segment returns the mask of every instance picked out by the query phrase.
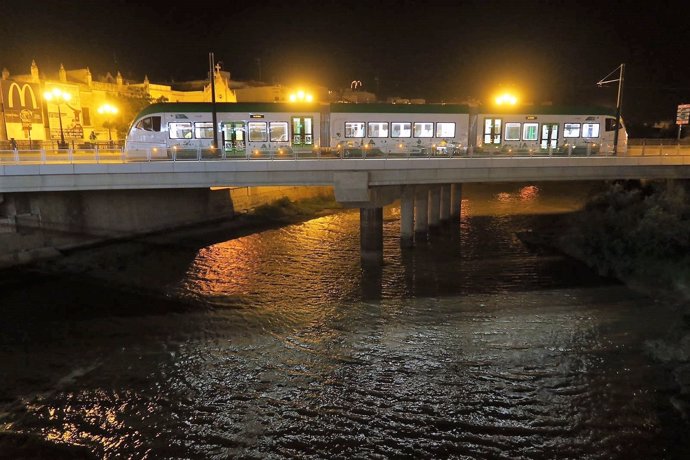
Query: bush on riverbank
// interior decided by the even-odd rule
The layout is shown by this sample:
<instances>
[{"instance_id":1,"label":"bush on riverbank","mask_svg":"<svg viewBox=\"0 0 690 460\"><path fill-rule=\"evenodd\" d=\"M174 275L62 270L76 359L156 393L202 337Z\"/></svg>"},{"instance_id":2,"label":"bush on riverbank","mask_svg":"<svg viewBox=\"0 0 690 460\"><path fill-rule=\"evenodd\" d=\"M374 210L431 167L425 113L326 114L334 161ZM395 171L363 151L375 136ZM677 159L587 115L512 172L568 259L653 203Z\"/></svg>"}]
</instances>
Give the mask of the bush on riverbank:
<instances>
[{"instance_id":1,"label":"bush on riverbank","mask_svg":"<svg viewBox=\"0 0 690 460\"><path fill-rule=\"evenodd\" d=\"M690 298L690 226L690 196L683 185L675 182L653 182L645 184L618 183L613 184L608 190L593 197L582 211L568 217L557 243L563 251L597 269L601 275L613 276L626 282L654 289L683 294L685 298Z\"/></svg>"},{"instance_id":2,"label":"bush on riverbank","mask_svg":"<svg viewBox=\"0 0 690 460\"><path fill-rule=\"evenodd\" d=\"M281 198L271 203L258 206L249 214L252 218L271 221L287 222L308 217L312 217L328 213L341 208L332 195L320 195L315 197L294 201L287 197Z\"/></svg>"}]
</instances>

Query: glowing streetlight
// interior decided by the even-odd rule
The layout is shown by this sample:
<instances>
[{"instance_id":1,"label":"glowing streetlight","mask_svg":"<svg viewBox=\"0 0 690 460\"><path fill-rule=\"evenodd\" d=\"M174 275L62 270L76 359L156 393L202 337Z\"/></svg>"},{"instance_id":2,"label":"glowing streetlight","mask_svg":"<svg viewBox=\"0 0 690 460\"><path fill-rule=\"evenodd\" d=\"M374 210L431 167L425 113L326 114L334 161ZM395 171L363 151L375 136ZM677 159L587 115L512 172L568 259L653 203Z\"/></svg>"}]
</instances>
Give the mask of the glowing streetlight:
<instances>
[{"instance_id":1,"label":"glowing streetlight","mask_svg":"<svg viewBox=\"0 0 690 460\"><path fill-rule=\"evenodd\" d=\"M305 102L309 103L314 101L313 95L308 93L303 90L299 90L295 93L290 94L289 99L290 102Z\"/></svg>"},{"instance_id":2,"label":"glowing streetlight","mask_svg":"<svg viewBox=\"0 0 690 460\"><path fill-rule=\"evenodd\" d=\"M118 112L117 108L106 103L98 108L98 113L104 116L106 120L105 124L108 129L109 140L109 144L112 148L111 125L111 117Z\"/></svg>"},{"instance_id":3,"label":"glowing streetlight","mask_svg":"<svg viewBox=\"0 0 690 460\"><path fill-rule=\"evenodd\" d=\"M504 93L496 97L495 102L498 105L512 105L512 106L516 105L517 101L517 97L509 93Z\"/></svg>"},{"instance_id":4,"label":"glowing streetlight","mask_svg":"<svg viewBox=\"0 0 690 460\"><path fill-rule=\"evenodd\" d=\"M48 101L54 101L58 108L58 112L59 124L61 140L58 147L63 149L67 147L64 136L62 121L61 111L60 104L68 102L71 98L71 94L61 90L58 88L53 88L52 90L44 93L44 98Z\"/></svg>"}]
</instances>

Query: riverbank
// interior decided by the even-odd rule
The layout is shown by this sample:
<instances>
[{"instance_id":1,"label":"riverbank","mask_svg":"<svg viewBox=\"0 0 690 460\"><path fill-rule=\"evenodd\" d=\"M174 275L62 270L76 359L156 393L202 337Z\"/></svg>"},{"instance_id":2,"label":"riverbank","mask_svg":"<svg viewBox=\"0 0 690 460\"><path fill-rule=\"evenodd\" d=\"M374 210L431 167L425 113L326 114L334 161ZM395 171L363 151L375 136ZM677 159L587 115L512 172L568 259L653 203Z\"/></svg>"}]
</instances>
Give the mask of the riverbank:
<instances>
[{"instance_id":1,"label":"riverbank","mask_svg":"<svg viewBox=\"0 0 690 460\"><path fill-rule=\"evenodd\" d=\"M677 317L674 325L665 336L646 342L646 350L652 358L665 365L676 389L669 397L672 405L685 419L690 419L690 287L690 209L685 188L681 185L672 183L625 184L618 183L601 193L594 195L581 211L570 213L545 216L529 231L518 233L520 240L535 252L558 252L583 262L603 276L616 278L632 289L652 299L659 308L670 308Z\"/></svg>"}]
</instances>

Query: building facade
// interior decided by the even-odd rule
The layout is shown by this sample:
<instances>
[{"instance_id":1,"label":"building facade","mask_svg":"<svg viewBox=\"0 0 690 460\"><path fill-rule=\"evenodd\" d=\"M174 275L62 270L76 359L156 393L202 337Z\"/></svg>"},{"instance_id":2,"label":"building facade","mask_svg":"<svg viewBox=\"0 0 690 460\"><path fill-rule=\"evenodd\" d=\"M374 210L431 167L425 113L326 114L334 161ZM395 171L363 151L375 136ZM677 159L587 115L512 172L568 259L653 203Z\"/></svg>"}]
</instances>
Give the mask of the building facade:
<instances>
[{"instance_id":1,"label":"building facade","mask_svg":"<svg viewBox=\"0 0 690 460\"><path fill-rule=\"evenodd\" d=\"M28 74L11 75L9 70L3 69L0 81L0 105L2 109L0 121L0 149L18 147L24 149L56 148L62 139L71 147L75 148L103 143L119 144L124 137L127 125L141 108L150 102L211 102L212 89L208 80L182 82L172 85L151 83L146 76L142 82L126 81L118 71L114 77L110 73L95 79L88 68L67 71L62 64L56 74L43 73L34 60ZM267 85L260 83L231 82L230 73L223 71L217 66L214 72L214 86L216 102L287 102L291 89L280 85ZM68 95L70 100L48 99L44 94L55 90ZM106 104L118 108L116 115L98 110ZM122 100L137 101L137 104L120 104Z\"/></svg>"}]
</instances>

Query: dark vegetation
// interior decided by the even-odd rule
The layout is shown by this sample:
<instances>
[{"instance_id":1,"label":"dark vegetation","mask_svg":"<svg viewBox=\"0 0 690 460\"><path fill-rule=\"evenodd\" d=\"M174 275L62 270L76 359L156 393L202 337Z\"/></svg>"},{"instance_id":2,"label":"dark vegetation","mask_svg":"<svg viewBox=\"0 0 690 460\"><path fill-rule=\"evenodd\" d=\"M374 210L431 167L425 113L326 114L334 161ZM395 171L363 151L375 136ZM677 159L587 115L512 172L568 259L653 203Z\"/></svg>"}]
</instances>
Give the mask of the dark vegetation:
<instances>
[{"instance_id":1,"label":"dark vegetation","mask_svg":"<svg viewBox=\"0 0 690 460\"><path fill-rule=\"evenodd\" d=\"M607 190L592 197L582 211L567 217L561 234L556 242L560 249L597 269L601 275L615 277L632 285L642 287L660 294L672 295L684 299L689 298L690 269L690 197L685 184L676 181L643 183L635 182L614 182Z\"/></svg>"}]
</instances>

